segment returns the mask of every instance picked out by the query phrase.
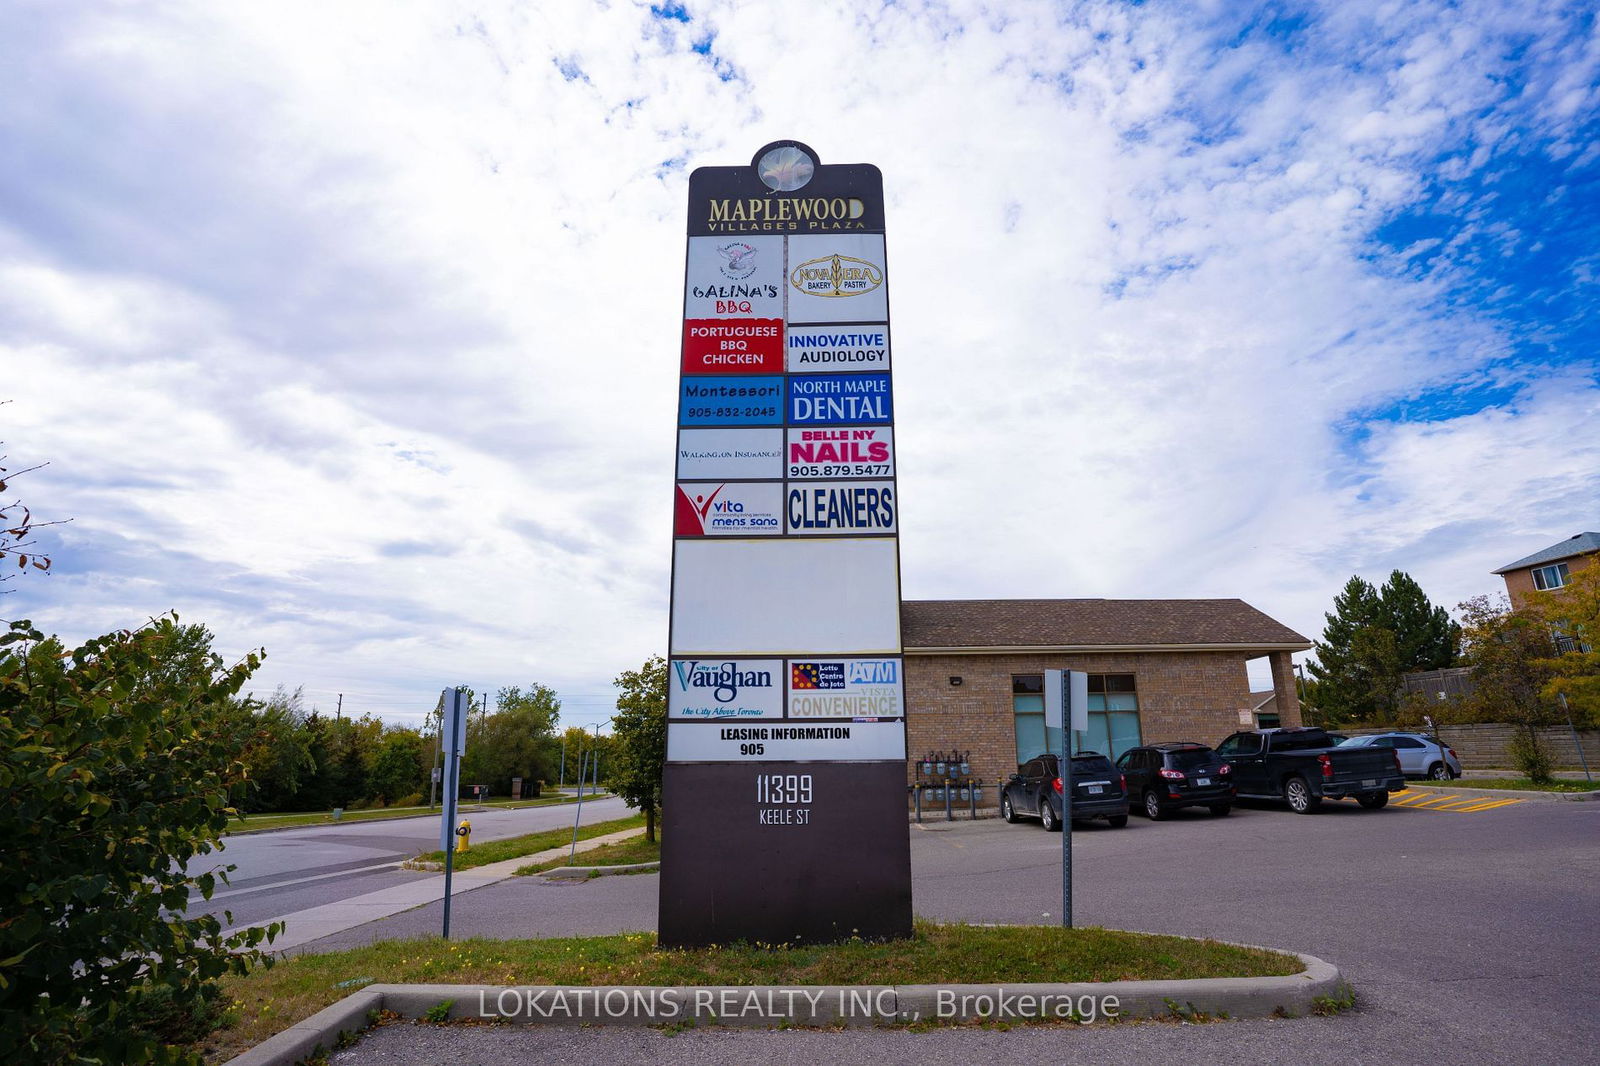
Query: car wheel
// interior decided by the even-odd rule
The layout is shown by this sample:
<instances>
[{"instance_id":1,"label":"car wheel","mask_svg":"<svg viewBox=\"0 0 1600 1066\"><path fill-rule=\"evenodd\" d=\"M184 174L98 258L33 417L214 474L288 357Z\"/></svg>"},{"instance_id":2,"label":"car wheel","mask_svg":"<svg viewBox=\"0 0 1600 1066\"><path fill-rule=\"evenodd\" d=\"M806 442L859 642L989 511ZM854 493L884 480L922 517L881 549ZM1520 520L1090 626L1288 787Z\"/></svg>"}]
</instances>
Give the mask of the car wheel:
<instances>
[{"instance_id":1,"label":"car wheel","mask_svg":"<svg viewBox=\"0 0 1600 1066\"><path fill-rule=\"evenodd\" d=\"M1313 796L1306 781L1301 776L1292 776L1285 782L1283 790L1285 800L1292 811L1298 814L1310 814L1315 812L1320 805L1322 798Z\"/></svg>"},{"instance_id":2,"label":"car wheel","mask_svg":"<svg viewBox=\"0 0 1600 1066\"><path fill-rule=\"evenodd\" d=\"M1058 820L1048 800L1044 800L1041 806L1040 815L1041 824L1045 831L1050 832L1056 831L1059 827Z\"/></svg>"},{"instance_id":3,"label":"car wheel","mask_svg":"<svg viewBox=\"0 0 1600 1066\"><path fill-rule=\"evenodd\" d=\"M1001 815L1004 821L1009 824L1016 824L1020 819L1016 813L1009 793L1005 793L1002 797L1001 802Z\"/></svg>"},{"instance_id":4,"label":"car wheel","mask_svg":"<svg viewBox=\"0 0 1600 1066\"><path fill-rule=\"evenodd\" d=\"M1357 797L1358 802L1363 808L1376 810L1384 807L1388 803L1389 795L1387 791L1362 794Z\"/></svg>"},{"instance_id":5,"label":"car wheel","mask_svg":"<svg viewBox=\"0 0 1600 1066\"><path fill-rule=\"evenodd\" d=\"M1231 804L1224 803L1210 805L1209 810L1214 816L1223 817L1229 815L1231 808Z\"/></svg>"},{"instance_id":6,"label":"car wheel","mask_svg":"<svg viewBox=\"0 0 1600 1066\"><path fill-rule=\"evenodd\" d=\"M1153 821L1161 819L1164 815L1158 797L1153 790L1146 790L1143 795L1143 801L1144 811L1148 818Z\"/></svg>"},{"instance_id":7,"label":"car wheel","mask_svg":"<svg viewBox=\"0 0 1600 1066\"><path fill-rule=\"evenodd\" d=\"M1430 767L1427 775L1430 779L1448 781L1454 778L1453 772L1449 766L1443 763L1436 763Z\"/></svg>"},{"instance_id":8,"label":"car wheel","mask_svg":"<svg viewBox=\"0 0 1600 1066\"><path fill-rule=\"evenodd\" d=\"M1128 817L1125 813L1124 815L1109 816L1107 820L1110 827L1115 828L1121 828L1126 826L1128 822Z\"/></svg>"}]
</instances>

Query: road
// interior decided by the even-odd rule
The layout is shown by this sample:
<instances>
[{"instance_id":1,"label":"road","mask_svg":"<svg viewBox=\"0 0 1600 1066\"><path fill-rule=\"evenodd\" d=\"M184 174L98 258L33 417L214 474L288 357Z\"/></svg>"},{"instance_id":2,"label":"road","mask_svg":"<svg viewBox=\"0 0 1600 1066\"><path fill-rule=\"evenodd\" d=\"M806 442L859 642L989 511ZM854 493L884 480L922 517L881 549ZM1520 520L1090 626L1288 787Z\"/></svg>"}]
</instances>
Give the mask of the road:
<instances>
[{"instance_id":1,"label":"road","mask_svg":"<svg viewBox=\"0 0 1600 1066\"><path fill-rule=\"evenodd\" d=\"M438 847L439 820L437 816L318 826L238 835L225 837L225 849L207 868L236 865L228 885L218 885L209 906L195 897L190 914L232 912L231 925L253 923L364 894L407 881L438 875L401 870L398 863ZM572 827L578 810L575 803L515 809L491 808L463 813L472 823L473 841L491 841L533 832ZM628 808L621 799L607 798L582 804L582 825L626 816Z\"/></svg>"},{"instance_id":2,"label":"road","mask_svg":"<svg viewBox=\"0 0 1600 1066\"><path fill-rule=\"evenodd\" d=\"M344 1066L413 1061L506 1064L557 1054L566 1062L898 1062L1171 1060L1194 1064L1266 1061L1389 1065L1395 1062L1532 1063L1594 1061L1600 1042L1600 1011L1594 1010L1595 931L1600 918L1600 803L1530 803L1474 812L1393 807L1379 812L1335 802L1313 817L1264 806L1241 806L1226 820L1195 811L1155 824L1136 817L1121 831L1100 825L1074 832L1078 923L1206 936L1310 952L1338 965L1357 989L1359 1009L1337 1018L1057 1029L811 1032L694 1030L671 1036L653 1031L393 1026L379 1030L331 1061ZM1059 837L1030 824L929 823L911 832L916 912L935 919L1050 924L1060 919ZM636 875L555 887L520 878L471 893L457 902L454 919L462 935L505 936L653 929L657 877ZM322 951L383 937L427 934L438 926L436 906L353 929L312 946Z\"/></svg>"}]
</instances>

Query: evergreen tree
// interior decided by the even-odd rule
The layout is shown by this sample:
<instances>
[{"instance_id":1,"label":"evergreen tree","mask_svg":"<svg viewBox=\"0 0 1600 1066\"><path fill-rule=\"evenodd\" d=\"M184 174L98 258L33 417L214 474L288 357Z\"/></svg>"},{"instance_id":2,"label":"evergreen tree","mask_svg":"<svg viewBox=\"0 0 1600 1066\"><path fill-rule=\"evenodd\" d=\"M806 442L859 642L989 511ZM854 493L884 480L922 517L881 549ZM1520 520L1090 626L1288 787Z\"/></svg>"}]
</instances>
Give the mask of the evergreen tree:
<instances>
[{"instance_id":1,"label":"evergreen tree","mask_svg":"<svg viewBox=\"0 0 1600 1066\"><path fill-rule=\"evenodd\" d=\"M1456 661L1461 631L1443 608L1434 606L1413 578L1396 569L1380 589L1358 576L1352 576L1334 601L1334 611L1327 614L1323 638L1313 646L1316 661L1307 665L1316 683L1317 706L1326 724L1392 718L1397 711L1404 673L1449 667Z\"/></svg>"},{"instance_id":2,"label":"evergreen tree","mask_svg":"<svg viewBox=\"0 0 1600 1066\"><path fill-rule=\"evenodd\" d=\"M1378 594L1371 584L1358 576L1352 576L1334 601L1334 610L1326 614L1323 640L1314 643L1315 661L1308 664L1308 669L1317 683L1317 705L1325 724L1335 725L1348 720L1370 717L1373 709L1370 699L1371 686L1361 665L1361 650L1357 646L1358 635L1377 624L1379 614Z\"/></svg>"},{"instance_id":3,"label":"evergreen tree","mask_svg":"<svg viewBox=\"0 0 1600 1066\"><path fill-rule=\"evenodd\" d=\"M1395 636L1395 648L1400 670L1404 673L1447 668L1455 664L1460 643L1461 630L1444 608L1433 605L1416 581L1404 572L1395 569L1378 593L1379 613Z\"/></svg>"}]
</instances>

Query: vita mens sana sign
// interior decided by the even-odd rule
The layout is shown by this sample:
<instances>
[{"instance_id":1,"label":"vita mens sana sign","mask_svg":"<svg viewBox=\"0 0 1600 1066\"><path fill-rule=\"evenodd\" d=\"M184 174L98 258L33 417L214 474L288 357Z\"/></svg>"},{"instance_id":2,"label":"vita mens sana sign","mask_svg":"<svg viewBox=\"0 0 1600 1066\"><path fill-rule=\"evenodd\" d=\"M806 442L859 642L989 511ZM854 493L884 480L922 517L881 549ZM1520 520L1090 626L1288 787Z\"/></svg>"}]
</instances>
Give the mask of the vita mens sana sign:
<instances>
[{"instance_id":1,"label":"vita mens sana sign","mask_svg":"<svg viewBox=\"0 0 1600 1066\"><path fill-rule=\"evenodd\" d=\"M896 474L882 178L871 165L824 166L799 142L776 142L761 149L749 166L699 168L690 174L673 568L659 940L667 948L742 940L791 943L911 934ZM760 431L778 432L778 462L769 464ZM685 470L718 471L702 479L685 478ZM701 434L750 433L738 440Z\"/></svg>"}]
</instances>

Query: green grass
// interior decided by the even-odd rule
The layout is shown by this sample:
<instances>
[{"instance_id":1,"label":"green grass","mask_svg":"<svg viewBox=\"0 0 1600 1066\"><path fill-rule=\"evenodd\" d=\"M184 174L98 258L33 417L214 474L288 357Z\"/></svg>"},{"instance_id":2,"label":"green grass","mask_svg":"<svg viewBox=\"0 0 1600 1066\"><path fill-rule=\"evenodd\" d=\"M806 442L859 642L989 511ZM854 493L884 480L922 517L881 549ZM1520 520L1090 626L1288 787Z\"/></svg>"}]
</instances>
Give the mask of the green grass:
<instances>
[{"instance_id":1,"label":"green grass","mask_svg":"<svg viewBox=\"0 0 1600 1066\"><path fill-rule=\"evenodd\" d=\"M610 984L685 986L766 984L787 985L927 983L1063 982L1271 976L1298 973L1303 968L1296 956L1214 942L1092 928L963 926L918 922L909 940L792 947L739 944L692 950L657 950L653 933L539 940L389 941L336 953L296 956L242 978L227 979L223 988L237 1019L233 1028L215 1033L202 1045L209 1061L221 1061L335 1002L350 990L339 985L357 976L383 983L465 983L586 986Z\"/></svg>"},{"instance_id":2,"label":"green grass","mask_svg":"<svg viewBox=\"0 0 1600 1066\"><path fill-rule=\"evenodd\" d=\"M231 819L226 833L231 835L300 826L342 824L346 822L380 820L424 816L439 816L440 807L417 806L358 810L346 809L339 824L334 822L330 811L255 814ZM575 797L549 797L536 799L493 800L480 804L463 802L463 810L469 807L516 808L546 806L577 802ZM596 798L587 793L584 800ZM607 798L602 792L599 798Z\"/></svg>"},{"instance_id":3,"label":"green grass","mask_svg":"<svg viewBox=\"0 0 1600 1066\"><path fill-rule=\"evenodd\" d=\"M579 853L573 859L570 865L585 866L617 866L660 861L660 843L659 839L648 843L642 836ZM516 871L517 875L535 874L541 871L569 865L567 857L521 867Z\"/></svg>"},{"instance_id":4,"label":"green grass","mask_svg":"<svg viewBox=\"0 0 1600 1066\"><path fill-rule=\"evenodd\" d=\"M1600 782L1594 783L1580 780L1560 779L1544 784L1537 784L1526 778L1463 778L1447 782L1427 781L1426 784L1449 789L1468 788L1495 789L1573 793L1600 790Z\"/></svg>"},{"instance_id":5,"label":"green grass","mask_svg":"<svg viewBox=\"0 0 1600 1066\"><path fill-rule=\"evenodd\" d=\"M573 838L572 828L567 827L472 845L468 852L456 854L453 864L455 870L467 869L533 854L547 849L569 844ZM645 823L644 814L640 814L625 818L582 825L576 837L581 840L629 829L642 828ZM443 851L433 851L417 856L421 861L444 862Z\"/></svg>"}]
</instances>

